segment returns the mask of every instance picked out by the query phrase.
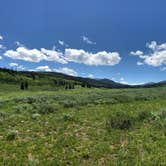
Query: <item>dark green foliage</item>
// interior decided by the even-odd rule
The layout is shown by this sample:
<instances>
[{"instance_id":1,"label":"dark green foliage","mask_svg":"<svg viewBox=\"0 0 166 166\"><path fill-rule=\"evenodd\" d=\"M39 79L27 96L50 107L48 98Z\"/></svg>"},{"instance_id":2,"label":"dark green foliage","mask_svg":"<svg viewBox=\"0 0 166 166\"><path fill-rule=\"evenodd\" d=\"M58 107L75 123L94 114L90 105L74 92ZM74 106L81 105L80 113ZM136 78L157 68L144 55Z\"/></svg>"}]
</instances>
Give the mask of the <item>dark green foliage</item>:
<instances>
[{"instance_id":1,"label":"dark green foliage","mask_svg":"<svg viewBox=\"0 0 166 166\"><path fill-rule=\"evenodd\" d=\"M34 81L36 78L34 73L31 73L31 76Z\"/></svg>"},{"instance_id":2,"label":"dark green foliage","mask_svg":"<svg viewBox=\"0 0 166 166\"><path fill-rule=\"evenodd\" d=\"M28 83L29 82L25 81L25 89L28 90Z\"/></svg>"},{"instance_id":3,"label":"dark green foliage","mask_svg":"<svg viewBox=\"0 0 166 166\"><path fill-rule=\"evenodd\" d=\"M76 101L71 101L67 100L59 103L62 104L64 108L71 108L77 105Z\"/></svg>"},{"instance_id":4,"label":"dark green foliage","mask_svg":"<svg viewBox=\"0 0 166 166\"><path fill-rule=\"evenodd\" d=\"M148 111L142 111L138 113L138 120L143 121L141 120L149 119L153 117L152 113Z\"/></svg>"},{"instance_id":5,"label":"dark green foliage","mask_svg":"<svg viewBox=\"0 0 166 166\"><path fill-rule=\"evenodd\" d=\"M162 110L159 114L159 117L162 119L166 119L166 110Z\"/></svg>"},{"instance_id":6,"label":"dark green foliage","mask_svg":"<svg viewBox=\"0 0 166 166\"><path fill-rule=\"evenodd\" d=\"M24 90L25 89L24 84L24 82L21 82L20 87L21 90Z\"/></svg>"},{"instance_id":7,"label":"dark green foliage","mask_svg":"<svg viewBox=\"0 0 166 166\"><path fill-rule=\"evenodd\" d=\"M8 141L12 141L16 139L17 133L16 131L9 131L6 137L7 142Z\"/></svg>"},{"instance_id":8,"label":"dark green foliage","mask_svg":"<svg viewBox=\"0 0 166 166\"><path fill-rule=\"evenodd\" d=\"M133 121L134 120L133 117L132 117L128 114L122 111L118 112L115 112L117 113L110 115L106 122L106 127L109 129L113 128L114 129L119 129L123 130L131 128Z\"/></svg>"},{"instance_id":9,"label":"dark green foliage","mask_svg":"<svg viewBox=\"0 0 166 166\"><path fill-rule=\"evenodd\" d=\"M43 104L40 106L39 107L37 112L41 114L45 114L56 113L58 110L52 105L47 104Z\"/></svg>"},{"instance_id":10,"label":"dark green foliage","mask_svg":"<svg viewBox=\"0 0 166 166\"><path fill-rule=\"evenodd\" d=\"M63 120L66 121L72 121L73 119L71 115L67 115L67 114L63 116Z\"/></svg>"},{"instance_id":11,"label":"dark green foliage","mask_svg":"<svg viewBox=\"0 0 166 166\"><path fill-rule=\"evenodd\" d=\"M20 89L23 90L28 90L28 81L22 81L20 85Z\"/></svg>"},{"instance_id":12,"label":"dark green foliage","mask_svg":"<svg viewBox=\"0 0 166 166\"><path fill-rule=\"evenodd\" d=\"M157 115L156 113L153 124L154 127L161 130L165 130L166 128L166 111L164 110L160 111Z\"/></svg>"},{"instance_id":13,"label":"dark green foliage","mask_svg":"<svg viewBox=\"0 0 166 166\"><path fill-rule=\"evenodd\" d=\"M2 118L6 117L7 113L3 111L0 111L0 118Z\"/></svg>"},{"instance_id":14,"label":"dark green foliage","mask_svg":"<svg viewBox=\"0 0 166 166\"><path fill-rule=\"evenodd\" d=\"M32 114L32 119L36 120L37 119L40 117L40 114L36 113L34 114Z\"/></svg>"}]
</instances>

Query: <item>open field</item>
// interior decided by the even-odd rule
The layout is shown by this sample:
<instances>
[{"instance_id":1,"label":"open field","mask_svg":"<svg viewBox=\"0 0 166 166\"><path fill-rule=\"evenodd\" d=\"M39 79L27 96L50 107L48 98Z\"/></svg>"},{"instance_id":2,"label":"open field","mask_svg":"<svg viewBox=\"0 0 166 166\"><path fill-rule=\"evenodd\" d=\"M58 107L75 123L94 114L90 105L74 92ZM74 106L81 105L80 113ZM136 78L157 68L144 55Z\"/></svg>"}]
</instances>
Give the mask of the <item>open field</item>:
<instances>
[{"instance_id":1,"label":"open field","mask_svg":"<svg viewBox=\"0 0 166 166\"><path fill-rule=\"evenodd\" d=\"M118 89L77 88L70 90L62 90L46 91L37 89L33 90L21 91L16 85L11 85L1 84L0 89L0 161L1 165L165 165L166 163L166 100L166 87L143 89Z\"/></svg>"}]
</instances>

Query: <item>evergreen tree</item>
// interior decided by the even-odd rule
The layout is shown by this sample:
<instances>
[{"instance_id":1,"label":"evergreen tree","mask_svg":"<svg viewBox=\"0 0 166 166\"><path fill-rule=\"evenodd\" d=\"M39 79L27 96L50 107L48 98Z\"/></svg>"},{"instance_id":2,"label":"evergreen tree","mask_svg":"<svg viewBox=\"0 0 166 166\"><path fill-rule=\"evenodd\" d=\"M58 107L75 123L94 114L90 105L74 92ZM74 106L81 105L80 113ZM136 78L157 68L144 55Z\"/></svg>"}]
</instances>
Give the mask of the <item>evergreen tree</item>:
<instances>
[{"instance_id":1,"label":"evergreen tree","mask_svg":"<svg viewBox=\"0 0 166 166\"><path fill-rule=\"evenodd\" d=\"M36 78L34 73L31 74L33 80L37 79Z\"/></svg>"},{"instance_id":2,"label":"evergreen tree","mask_svg":"<svg viewBox=\"0 0 166 166\"><path fill-rule=\"evenodd\" d=\"M24 84L25 83L21 82L20 89L23 90L24 90Z\"/></svg>"},{"instance_id":3,"label":"evergreen tree","mask_svg":"<svg viewBox=\"0 0 166 166\"><path fill-rule=\"evenodd\" d=\"M68 89L68 85L66 85L65 87L66 91Z\"/></svg>"},{"instance_id":4,"label":"evergreen tree","mask_svg":"<svg viewBox=\"0 0 166 166\"><path fill-rule=\"evenodd\" d=\"M28 82L26 80L25 85L25 89L28 90Z\"/></svg>"}]
</instances>

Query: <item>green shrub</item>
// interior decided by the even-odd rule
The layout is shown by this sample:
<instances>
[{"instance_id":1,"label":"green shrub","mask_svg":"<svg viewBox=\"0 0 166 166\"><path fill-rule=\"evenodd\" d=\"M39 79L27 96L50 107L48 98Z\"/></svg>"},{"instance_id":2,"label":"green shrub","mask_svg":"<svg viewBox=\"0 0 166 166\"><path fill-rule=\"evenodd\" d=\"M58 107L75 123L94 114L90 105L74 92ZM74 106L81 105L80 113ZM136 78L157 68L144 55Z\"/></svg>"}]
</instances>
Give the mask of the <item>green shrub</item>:
<instances>
[{"instance_id":1,"label":"green shrub","mask_svg":"<svg viewBox=\"0 0 166 166\"><path fill-rule=\"evenodd\" d=\"M67 100L59 103L62 104L64 108L71 108L77 105L76 101L71 101Z\"/></svg>"},{"instance_id":2,"label":"green shrub","mask_svg":"<svg viewBox=\"0 0 166 166\"><path fill-rule=\"evenodd\" d=\"M45 105L41 105L38 109L37 112L41 114L43 114L56 113L58 111L55 107L55 106L48 104L43 104Z\"/></svg>"},{"instance_id":3,"label":"green shrub","mask_svg":"<svg viewBox=\"0 0 166 166\"><path fill-rule=\"evenodd\" d=\"M152 117L152 113L147 111L142 111L138 113L138 120L142 121L143 120L148 119Z\"/></svg>"},{"instance_id":4,"label":"green shrub","mask_svg":"<svg viewBox=\"0 0 166 166\"><path fill-rule=\"evenodd\" d=\"M3 118L7 115L5 112L1 111L0 112L0 117Z\"/></svg>"},{"instance_id":5,"label":"green shrub","mask_svg":"<svg viewBox=\"0 0 166 166\"><path fill-rule=\"evenodd\" d=\"M166 127L166 110L163 110L159 112L160 113L155 114L153 124L154 127L161 130L162 129L164 129L165 131Z\"/></svg>"},{"instance_id":6,"label":"green shrub","mask_svg":"<svg viewBox=\"0 0 166 166\"><path fill-rule=\"evenodd\" d=\"M39 118L40 116L40 114L36 113L34 114L32 114L32 119L34 119L34 120Z\"/></svg>"},{"instance_id":7,"label":"green shrub","mask_svg":"<svg viewBox=\"0 0 166 166\"><path fill-rule=\"evenodd\" d=\"M166 119L156 119L158 120L154 121L153 126L158 129L160 130L164 129L165 131L166 127Z\"/></svg>"},{"instance_id":8,"label":"green shrub","mask_svg":"<svg viewBox=\"0 0 166 166\"><path fill-rule=\"evenodd\" d=\"M25 103L22 104L18 103L17 105L13 107L13 109L16 113L20 113L24 111L29 111L29 112L33 109L31 104L26 104L28 103L23 104Z\"/></svg>"},{"instance_id":9,"label":"green shrub","mask_svg":"<svg viewBox=\"0 0 166 166\"><path fill-rule=\"evenodd\" d=\"M74 118L70 115L67 115L67 114L63 116L63 120L66 121L72 121L73 119Z\"/></svg>"},{"instance_id":10,"label":"green shrub","mask_svg":"<svg viewBox=\"0 0 166 166\"><path fill-rule=\"evenodd\" d=\"M166 117L166 110L162 110L159 114L159 116L161 119L165 119Z\"/></svg>"},{"instance_id":11,"label":"green shrub","mask_svg":"<svg viewBox=\"0 0 166 166\"><path fill-rule=\"evenodd\" d=\"M122 112L117 112L114 114L109 116L109 117L106 122L106 126L109 130L111 128L115 129L119 129L123 130L125 129L129 129L132 125L133 118L128 114L121 111Z\"/></svg>"},{"instance_id":12,"label":"green shrub","mask_svg":"<svg viewBox=\"0 0 166 166\"><path fill-rule=\"evenodd\" d=\"M17 133L16 131L9 131L6 137L7 142L8 141L12 141L16 139Z\"/></svg>"},{"instance_id":13,"label":"green shrub","mask_svg":"<svg viewBox=\"0 0 166 166\"><path fill-rule=\"evenodd\" d=\"M3 125L3 119L0 118L0 125Z\"/></svg>"}]
</instances>

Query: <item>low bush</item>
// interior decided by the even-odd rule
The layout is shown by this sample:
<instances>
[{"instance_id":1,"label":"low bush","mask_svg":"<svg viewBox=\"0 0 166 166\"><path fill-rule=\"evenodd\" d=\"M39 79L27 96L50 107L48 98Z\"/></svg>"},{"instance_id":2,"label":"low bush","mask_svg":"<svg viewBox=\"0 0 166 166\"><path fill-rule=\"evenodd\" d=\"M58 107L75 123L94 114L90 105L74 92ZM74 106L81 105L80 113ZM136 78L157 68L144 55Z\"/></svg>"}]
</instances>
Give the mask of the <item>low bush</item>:
<instances>
[{"instance_id":1,"label":"low bush","mask_svg":"<svg viewBox=\"0 0 166 166\"><path fill-rule=\"evenodd\" d=\"M141 121L145 120L146 119L152 118L152 116L153 116L151 112L147 111L142 111L138 113L138 120Z\"/></svg>"},{"instance_id":2,"label":"low bush","mask_svg":"<svg viewBox=\"0 0 166 166\"><path fill-rule=\"evenodd\" d=\"M166 110L162 110L159 114L159 116L161 119L165 119L166 117Z\"/></svg>"},{"instance_id":3,"label":"low bush","mask_svg":"<svg viewBox=\"0 0 166 166\"><path fill-rule=\"evenodd\" d=\"M31 104L26 104L28 103L23 104L25 103L21 104L19 103L15 106L13 106L13 110L17 113L20 113L24 111L28 111L29 112L33 109Z\"/></svg>"},{"instance_id":4,"label":"low bush","mask_svg":"<svg viewBox=\"0 0 166 166\"><path fill-rule=\"evenodd\" d=\"M16 139L17 133L16 131L9 131L6 137L7 142L8 141L12 141Z\"/></svg>"},{"instance_id":5,"label":"low bush","mask_svg":"<svg viewBox=\"0 0 166 166\"><path fill-rule=\"evenodd\" d=\"M123 130L128 129L132 126L133 118L134 117L132 117L128 114L121 111L122 112L117 112L114 114L110 115L106 122L106 127L109 129L113 128L114 129L119 129Z\"/></svg>"},{"instance_id":6,"label":"low bush","mask_svg":"<svg viewBox=\"0 0 166 166\"><path fill-rule=\"evenodd\" d=\"M76 101L72 101L66 100L67 101L59 102L60 106L61 105L65 108L71 108L77 105L77 102Z\"/></svg>"},{"instance_id":7,"label":"low bush","mask_svg":"<svg viewBox=\"0 0 166 166\"><path fill-rule=\"evenodd\" d=\"M36 113L34 114L32 114L32 119L36 120L37 119L40 117L40 114Z\"/></svg>"},{"instance_id":8,"label":"low bush","mask_svg":"<svg viewBox=\"0 0 166 166\"><path fill-rule=\"evenodd\" d=\"M37 111L39 114L43 114L56 113L58 111L56 107L55 109L55 106L48 104L42 104L37 110Z\"/></svg>"},{"instance_id":9,"label":"low bush","mask_svg":"<svg viewBox=\"0 0 166 166\"><path fill-rule=\"evenodd\" d=\"M0 117L3 118L8 114L2 111L0 111Z\"/></svg>"},{"instance_id":10,"label":"low bush","mask_svg":"<svg viewBox=\"0 0 166 166\"><path fill-rule=\"evenodd\" d=\"M158 113L154 115L156 116L153 117L155 117L153 122L153 126L158 129L164 129L165 131L166 127L166 110L163 110Z\"/></svg>"},{"instance_id":11,"label":"low bush","mask_svg":"<svg viewBox=\"0 0 166 166\"><path fill-rule=\"evenodd\" d=\"M63 116L63 120L66 121L72 121L73 119L74 118L70 115L67 115L67 114Z\"/></svg>"}]
</instances>

